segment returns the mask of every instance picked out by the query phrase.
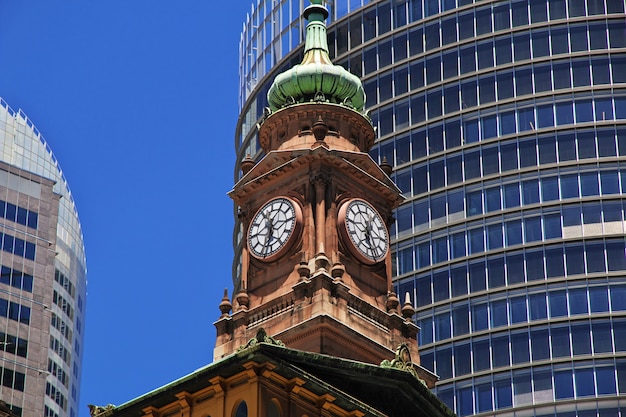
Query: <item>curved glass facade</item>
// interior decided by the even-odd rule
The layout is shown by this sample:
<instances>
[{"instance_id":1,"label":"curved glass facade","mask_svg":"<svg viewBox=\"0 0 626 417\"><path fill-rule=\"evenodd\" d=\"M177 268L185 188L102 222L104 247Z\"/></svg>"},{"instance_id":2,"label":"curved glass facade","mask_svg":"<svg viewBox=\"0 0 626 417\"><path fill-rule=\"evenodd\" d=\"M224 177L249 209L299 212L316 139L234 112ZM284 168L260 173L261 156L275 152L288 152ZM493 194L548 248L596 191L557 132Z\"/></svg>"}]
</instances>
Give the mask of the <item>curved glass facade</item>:
<instances>
[{"instance_id":1,"label":"curved glass facade","mask_svg":"<svg viewBox=\"0 0 626 417\"><path fill-rule=\"evenodd\" d=\"M371 155L377 162L385 159L394 166L393 178L408 199L395 213L396 221L392 228L396 286L401 297L408 291L416 302L422 365L441 376L435 393L462 417L479 413L513 416L626 416L626 222L626 20L624 0L514 0L473 2L469 0L336 0L330 2L329 44L334 61L362 78L367 96L367 105L379 134ZM241 113L236 138L238 159L260 156L255 125L266 105L266 93L275 75L300 62L303 25L299 17L308 0L260 1L245 24L241 42ZM242 235L236 227L234 241L239 252ZM234 276L237 281L239 264L235 261Z\"/></svg>"},{"instance_id":2,"label":"curved glass facade","mask_svg":"<svg viewBox=\"0 0 626 417\"><path fill-rule=\"evenodd\" d=\"M40 410L46 417L77 416L78 410L86 300L86 263L82 231L72 194L58 162L46 141L34 125L22 111L14 111L0 97L0 161L27 173L55 181L51 191L60 197L45 202L42 198L41 213L21 209L27 213L25 222L20 221L20 207L17 207L17 217L8 215L11 204L7 204L4 218L12 221L3 225L3 230L11 231L20 229L12 226L13 222L30 227L25 234L26 246L24 258L33 262L23 261L24 268L34 270L34 277L23 273L20 280L15 280L15 270L11 272L4 262L11 259L2 257L2 276L0 292L25 305L35 318L35 310L43 308L47 313L36 316L46 321L36 323L34 319L27 322L20 313L19 323L37 327L31 330L28 326L16 328L10 323L1 330L7 334L18 333L18 339L23 339L24 355L17 351L3 357L2 399L9 403L18 415L33 416ZM45 206L58 205L57 225L50 225L56 232L56 239L51 235L45 247L54 244L53 264L46 264L40 246L33 247L31 258L28 251L30 240L41 240L40 232L37 228L37 217L41 221ZM6 383L7 366L10 362L15 376L24 368L20 385ZM25 187L12 185L10 179L7 187L23 194L29 192ZM27 363L26 358L35 361L48 369L35 369ZM36 375L47 375L44 382L36 381ZM7 274L12 277L4 279Z\"/></svg>"}]
</instances>

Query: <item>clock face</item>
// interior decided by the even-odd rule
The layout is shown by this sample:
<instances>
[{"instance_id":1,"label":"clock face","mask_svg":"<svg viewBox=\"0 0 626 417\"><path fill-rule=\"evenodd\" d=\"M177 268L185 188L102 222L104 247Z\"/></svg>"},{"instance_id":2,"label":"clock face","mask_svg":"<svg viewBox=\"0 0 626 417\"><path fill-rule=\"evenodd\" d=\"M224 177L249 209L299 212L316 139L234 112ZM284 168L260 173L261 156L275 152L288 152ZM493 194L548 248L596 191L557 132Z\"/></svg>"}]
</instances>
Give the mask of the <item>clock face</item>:
<instances>
[{"instance_id":1,"label":"clock face","mask_svg":"<svg viewBox=\"0 0 626 417\"><path fill-rule=\"evenodd\" d=\"M275 259L287 250L290 245L295 239L296 232L301 224L302 215L299 205L290 199L285 197L280 197L271 200L258 210L251 222L248 231L248 246L251 254L260 260L270 261Z\"/></svg>"},{"instance_id":2,"label":"clock face","mask_svg":"<svg viewBox=\"0 0 626 417\"><path fill-rule=\"evenodd\" d=\"M389 241L387 228L380 214L368 203L363 200L355 199L344 204L341 208L339 214L339 226L344 239L354 255L364 263L373 264L383 260L387 254L389 246Z\"/></svg>"}]
</instances>

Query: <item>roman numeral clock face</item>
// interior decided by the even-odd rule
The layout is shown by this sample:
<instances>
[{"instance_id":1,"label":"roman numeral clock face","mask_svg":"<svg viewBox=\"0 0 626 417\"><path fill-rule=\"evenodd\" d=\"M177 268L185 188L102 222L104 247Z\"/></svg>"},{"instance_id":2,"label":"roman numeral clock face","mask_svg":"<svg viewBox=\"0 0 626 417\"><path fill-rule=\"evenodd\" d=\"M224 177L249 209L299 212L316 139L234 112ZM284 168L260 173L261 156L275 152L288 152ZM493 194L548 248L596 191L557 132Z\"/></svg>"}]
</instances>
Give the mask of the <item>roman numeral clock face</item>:
<instances>
[{"instance_id":1,"label":"roman numeral clock face","mask_svg":"<svg viewBox=\"0 0 626 417\"><path fill-rule=\"evenodd\" d=\"M363 200L355 199L344 204L341 208L339 214L339 228L344 241L352 253L356 257L361 261L367 264L373 264L382 261L386 257L389 246L389 241L387 228L380 214L368 203Z\"/></svg>"},{"instance_id":2,"label":"roman numeral clock face","mask_svg":"<svg viewBox=\"0 0 626 417\"><path fill-rule=\"evenodd\" d=\"M302 218L300 206L292 200L286 197L280 197L271 200L258 210L251 222L248 231L248 246L251 254L255 257L264 261L272 261L284 254L291 246L295 240L301 226Z\"/></svg>"}]
</instances>

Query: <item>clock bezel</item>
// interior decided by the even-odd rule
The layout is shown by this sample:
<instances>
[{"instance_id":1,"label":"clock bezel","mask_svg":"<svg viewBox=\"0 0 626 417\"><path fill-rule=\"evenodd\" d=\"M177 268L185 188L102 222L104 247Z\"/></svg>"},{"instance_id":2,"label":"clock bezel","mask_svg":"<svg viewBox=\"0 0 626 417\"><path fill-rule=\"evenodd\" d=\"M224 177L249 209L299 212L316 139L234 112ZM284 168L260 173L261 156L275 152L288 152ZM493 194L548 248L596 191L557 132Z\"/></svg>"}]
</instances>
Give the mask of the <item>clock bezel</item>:
<instances>
[{"instance_id":1,"label":"clock bezel","mask_svg":"<svg viewBox=\"0 0 626 417\"><path fill-rule=\"evenodd\" d=\"M365 200L358 198L353 198L344 202L340 207L338 214L338 227L343 242L353 256L363 263L369 265L374 265L384 261L388 256L390 248L390 237L388 228L381 214L376 209L374 206ZM384 228L386 247L383 254L379 257L371 257L359 248L358 244L353 238L348 225L348 209L353 204L363 204L373 211L374 215L377 217Z\"/></svg>"},{"instance_id":2,"label":"clock bezel","mask_svg":"<svg viewBox=\"0 0 626 417\"><path fill-rule=\"evenodd\" d=\"M289 251L297 240L302 230L303 218L301 205L295 199L285 196L278 196L268 200L256 211L249 224L246 236L246 243L248 251L252 257L264 262L271 262L281 257ZM269 205L273 204L279 200L283 200L289 203L293 209L294 215L293 225L287 233L289 234L280 247L273 252L266 256L256 253L251 246L251 237L252 228L257 218Z\"/></svg>"}]
</instances>

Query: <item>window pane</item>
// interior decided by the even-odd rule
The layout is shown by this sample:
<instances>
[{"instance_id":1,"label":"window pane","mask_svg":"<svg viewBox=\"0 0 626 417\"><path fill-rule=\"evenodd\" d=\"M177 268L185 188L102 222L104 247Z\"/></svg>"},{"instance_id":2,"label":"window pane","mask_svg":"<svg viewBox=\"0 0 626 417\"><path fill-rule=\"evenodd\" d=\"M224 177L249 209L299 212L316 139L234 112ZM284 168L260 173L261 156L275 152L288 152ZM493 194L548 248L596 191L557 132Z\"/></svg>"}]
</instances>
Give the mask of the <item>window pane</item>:
<instances>
[{"instance_id":1,"label":"window pane","mask_svg":"<svg viewBox=\"0 0 626 417\"><path fill-rule=\"evenodd\" d=\"M587 36L587 30L586 26L582 25L575 26L570 26L570 35L572 52L583 51L588 51ZM584 4L583 7L584 10Z\"/></svg>"},{"instance_id":2,"label":"window pane","mask_svg":"<svg viewBox=\"0 0 626 417\"><path fill-rule=\"evenodd\" d=\"M600 204L590 203L585 203L582 208L583 220L583 224L587 224L602 223L602 213L600 208Z\"/></svg>"},{"instance_id":3,"label":"window pane","mask_svg":"<svg viewBox=\"0 0 626 417\"><path fill-rule=\"evenodd\" d=\"M514 220L512 221L506 222L505 226L506 232L506 242L507 246L511 246L523 243L522 242L522 233L521 220Z\"/></svg>"},{"instance_id":4,"label":"window pane","mask_svg":"<svg viewBox=\"0 0 626 417\"><path fill-rule=\"evenodd\" d=\"M451 238L452 242L451 244L452 258L457 258L462 257L466 255L465 234L464 232L454 234Z\"/></svg>"},{"instance_id":5,"label":"window pane","mask_svg":"<svg viewBox=\"0 0 626 417\"><path fill-rule=\"evenodd\" d=\"M429 119L435 118L441 116L442 112L442 90L438 90L428 94L427 98L428 114Z\"/></svg>"},{"instance_id":6,"label":"window pane","mask_svg":"<svg viewBox=\"0 0 626 417\"><path fill-rule=\"evenodd\" d=\"M541 229L541 217L537 216L537 217L528 218L524 219L524 228L525 240L527 243L541 240L542 236Z\"/></svg>"},{"instance_id":7,"label":"window pane","mask_svg":"<svg viewBox=\"0 0 626 417\"><path fill-rule=\"evenodd\" d=\"M489 325L488 320L488 308L487 304L479 304L481 305L476 305L472 307L472 326L474 332L488 329Z\"/></svg>"},{"instance_id":8,"label":"window pane","mask_svg":"<svg viewBox=\"0 0 626 417\"><path fill-rule=\"evenodd\" d=\"M566 294L565 290L561 290L557 291L553 291L549 293L550 318L565 316L567 316L567 301Z\"/></svg>"},{"instance_id":9,"label":"window pane","mask_svg":"<svg viewBox=\"0 0 626 417\"><path fill-rule=\"evenodd\" d=\"M546 296L543 292L542 294L534 294L530 295L528 299L530 306L530 320L540 320L548 318L548 305L546 301Z\"/></svg>"},{"instance_id":10,"label":"window pane","mask_svg":"<svg viewBox=\"0 0 626 417\"><path fill-rule=\"evenodd\" d=\"M527 321L526 296L520 296L516 297L510 299L510 306L511 324L525 322Z\"/></svg>"},{"instance_id":11,"label":"window pane","mask_svg":"<svg viewBox=\"0 0 626 417\"><path fill-rule=\"evenodd\" d=\"M512 57L511 40L509 36L504 38L500 38L496 39L495 44L495 48L496 64L500 65L512 62ZM508 9L507 12L508 15Z\"/></svg>"},{"instance_id":12,"label":"window pane","mask_svg":"<svg viewBox=\"0 0 626 417\"><path fill-rule=\"evenodd\" d=\"M488 237L488 249L491 250L498 249L503 247L503 240L502 227L500 223L495 225L489 225L487 229Z\"/></svg>"},{"instance_id":13,"label":"window pane","mask_svg":"<svg viewBox=\"0 0 626 417\"><path fill-rule=\"evenodd\" d=\"M546 202L548 201L559 200L558 177L552 177L548 178L541 178L541 187L542 201Z\"/></svg>"},{"instance_id":14,"label":"window pane","mask_svg":"<svg viewBox=\"0 0 626 417\"><path fill-rule=\"evenodd\" d=\"M417 89L424 86L424 66L423 61L420 61L411 65L409 69L410 73L410 83L411 89Z\"/></svg>"},{"instance_id":15,"label":"window pane","mask_svg":"<svg viewBox=\"0 0 626 417\"><path fill-rule=\"evenodd\" d=\"M482 226L481 228L469 230L470 255L471 254L479 253L484 251L484 232Z\"/></svg>"},{"instance_id":16,"label":"window pane","mask_svg":"<svg viewBox=\"0 0 626 417\"><path fill-rule=\"evenodd\" d=\"M597 131L598 153L600 157L616 156L615 136L613 131L612 130L608 131Z\"/></svg>"},{"instance_id":17,"label":"window pane","mask_svg":"<svg viewBox=\"0 0 626 417\"><path fill-rule=\"evenodd\" d=\"M474 371L476 372L490 368L490 361L489 340L473 342L473 348L474 356L473 354L474 364Z\"/></svg>"},{"instance_id":18,"label":"window pane","mask_svg":"<svg viewBox=\"0 0 626 417\"><path fill-rule=\"evenodd\" d=\"M461 142L461 133L460 122L456 121L454 122L449 122L445 124L446 149L451 149L460 146ZM458 109L458 88L454 86L456 98L456 105Z\"/></svg>"},{"instance_id":19,"label":"window pane","mask_svg":"<svg viewBox=\"0 0 626 417\"><path fill-rule=\"evenodd\" d=\"M464 265L460 267L456 268L451 271L452 291L452 296L454 297L467 294L468 293L467 274L467 269ZM607 304L608 307L608 301Z\"/></svg>"},{"instance_id":20,"label":"window pane","mask_svg":"<svg viewBox=\"0 0 626 417\"><path fill-rule=\"evenodd\" d=\"M605 264L604 245L601 243L593 244L587 243L585 246L587 265L587 273L598 272L604 272L606 268L605 269Z\"/></svg>"},{"instance_id":21,"label":"window pane","mask_svg":"<svg viewBox=\"0 0 626 417\"><path fill-rule=\"evenodd\" d=\"M469 343L464 345L454 347L454 358L455 372L455 376L459 376L464 375L471 373L471 364L470 347Z\"/></svg>"},{"instance_id":22,"label":"window pane","mask_svg":"<svg viewBox=\"0 0 626 417\"><path fill-rule=\"evenodd\" d=\"M499 170L499 155L497 147L490 147L492 148L483 149L482 153L483 171L483 175L487 175L497 173Z\"/></svg>"},{"instance_id":23,"label":"window pane","mask_svg":"<svg viewBox=\"0 0 626 417\"><path fill-rule=\"evenodd\" d=\"M561 176L560 180L561 186L561 195L563 199L572 198L577 198L579 195L578 176L574 174L569 175L565 175Z\"/></svg>"},{"instance_id":24,"label":"window pane","mask_svg":"<svg viewBox=\"0 0 626 417\"><path fill-rule=\"evenodd\" d=\"M539 139L538 143L539 149L539 158L540 164L545 164L552 163L556 162L556 137L545 137Z\"/></svg>"},{"instance_id":25,"label":"window pane","mask_svg":"<svg viewBox=\"0 0 626 417\"><path fill-rule=\"evenodd\" d=\"M534 393L534 398L537 403L552 402L553 398L552 379L552 375L550 371L535 371L533 375Z\"/></svg>"},{"instance_id":26,"label":"window pane","mask_svg":"<svg viewBox=\"0 0 626 417\"><path fill-rule=\"evenodd\" d=\"M574 120L571 101L570 103L556 103L555 107L556 109L556 120L558 126L562 125L573 124ZM560 154L560 149L559 152ZM572 159L574 158L569 158Z\"/></svg>"},{"instance_id":27,"label":"window pane","mask_svg":"<svg viewBox=\"0 0 626 417\"><path fill-rule=\"evenodd\" d=\"M597 85L610 84L610 78L609 59L592 59L592 64L593 84Z\"/></svg>"},{"instance_id":28,"label":"window pane","mask_svg":"<svg viewBox=\"0 0 626 417\"><path fill-rule=\"evenodd\" d=\"M611 311L626 311L626 286L614 286L610 288L611 302Z\"/></svg>"},{"instance_id":29,"label":"window pane","mask_svg":"<svg viewBox=\"0 0 626 417\"><path fill-rule=\"evenodd\" d=\"M461 74L473 72L476 70L475 48L472 44L471 46L464 48L460 50L460 70Z\"/></svg>"},{"instance_id":30,"label":"window pane","mask_svg":"<svg viewBox=\"0 0 626 417\"><path fill-rule=\"evenodd\" d=\"M473 398L472 394L474 389L470 387L471 388L457 389L457 411L460 416L467 416L473 414Z\"/></svg>"},{"instance_id":31,"label":"window pane","mask_svg":"<svg viewBox=\"0 0 626 417\"><path fill-rule=\"evenodd\" d=\"M511 143L513 144L502 145L500 150L501 154L501 163L502 171L514 170L518 170L517 143Z\"/></svg>"},{"instance_id":32,"label":"window pane","mask_svg":"<svg viewBox=\"0 0 626 417\"><path fill-rule=\"evenodd\" d=\"M575 355L591 355L591 338L589 334L589 325L587 324L572 326L572 350Z\"/></svg>"},{"instance_id":33,"label":"window pane","mask_svg":"<svg viewBox=\"0 0 626 417\"><path fill-rule=\"evenodd\" d=\"M519 97L521 95L532 94L533 92L532 85L532 73L530 69L515 69L515 79L516 93Z\"/></svg>"},{"instance_id":34,"label":"window pane","mask_svg":"<svg viewBox=\"0 0 626 417\"><path fill-rule=\"evenodd\" d=\"M431 283L430 276L425 276L427 277L422 277L418 278L416 282L417 300L417 306L424 306L432 303L431 288Z\"/></svg>"},{"instance_id":35,"label":"window pane","mask_svg":"<svg viewBox=\"0 0 626 417\"><path fill-rule=\"evenodd\" d=\"M574 394L572 378L571 371L563 371L555 372L554 376L555 386L555 399L560 399L573 398Z\"/></svg>"},{"instance_id":36,"label":"window pane","mask_svg":"<svg viewBox=\"0 0 626 417\"><path fill-rule=\"evenodd\" d=\"M480 172L480 156L479 151L475 151L464 154L465 164L465 180L473 178L480 177L481 173Z\"/></svg>"},{"instance_id":37,"label":"window pane","mask_svg":"<svg viewBox=\"0 0 626 417\"><path fill-rule=\"evenodd\" d=\"M584 256L584 252L582 246L566 246L565 250L566 258L567 274L570 275L583 274L585 271Z\"/></svg>"},{"instance_id":38,"label":"window pane","mask_svg":"<svg viewBox=\"0 0 626 417\"><path fill-rule=\"evenodd\" d=\"M514 51L514 55L516 63L517 62L524 60L530 59L531 54L530 53L530 35L526 34L521 34L523 35L518 35L513 37Z\"/></svg>"},{"instance_id":39,"label":"window pane","mask_svg":"<svg viewBox=\"0 0 626 417\"><path fill-rule=\"evenodd\" d=\"M512 134L516 132L515 112L512 111L508 112L504 112L499 114L500 120L500 129L501 135L505 135Z\"/></svg>"},{"instance_id":40,"label":"window pane","mask_svg":"<svg viewBox=\"0 0 626 417\"><path fill-rule=\"evenodd\" d=\"M544 267L543 266L544 259L542 250L536 250L532 251L526 252L526 259L527 279L528 281L537 280L541 280L545 279Z\"/></svg>"},{"instance_id":41,"label":"window pane","mask_svg":"<svg viewBox=\"0 0 626 417\"><path fill-rule=\"evenodd\" d=\"M495 101L495 76L482 77L484 78L479 79L479 91L480 103L483 104Z\"/></svg>"},{"instance_id":42,"label":"window pane","mask_svg":"<svg viewBox=\"0 0 626 417\"><path fill-rule=\"evenodd\" d=\"M546 250L546 270L548 278L557 277L561 277L565 276L564 262L563 257L563 250L560 248L556 248L554 249Z\"/></svg>"},{"instance_id":43,"label":"window pane","mask_svg":"<svg viewBox=\"0 0 626 417\"><path fill-rule=\"evenodd\" d=\"M568 33L566 29L557 29L551 31L552 45L552 51L554 55L558 54L567 53L569 52L569 46Z\"/></svg>"},{"instance_id":44,"label":"window pane","mask_svg":"<svg viewBox=\"0 0 626 417\"><path fill-rule=\"evenodd\" d=\"M444 109L446 113L451 113L459 110L459 89L457 85L449 87L444 90ZM460 145L460 133L458 137L458 142L450 138L451 139L446 138L448 145L448 149ZM446 135L449 130L448 125L446 125ZM454 137L458 136L457 135L455 133ZM460 132L460 128L458 131Z\"/></svg>"},{"instance_id":45,"label":"window pane","mask_svg":"<svg viewBox=\"0 0 626 417\"><path fill-rule=\"evenodd\" d=\"M570 313L571 315L580 314L588 314L587 289L585 288L578 288L576 289L569 289L569 297Z\"/></svg>"},{"instance_id":46,"label":"window pane","mask_svg":"<svg viewBox=\"0 0 626 417\"><path fill-rule=\"evenodd\" d=\"M477 36L488 33L492 33L491 17L492 13L490 8L486 8L484 9L480 9L476 11L476 34Z\"/></svg>"},{"instance_id":47,"label":"window pane","mask_svg":"<svg viewBox=\"0 0 626 417\"><path fill-rule=\"evenodd\" d=\"M485 290L486 288L486 274L485 265L483 261L478 263L472 264L470 266L470 289L472 293ZM486 320L486 314L485 317Z\"/></svg>"},{"instance_id":48,"label":"window pane","mask_svg":"<svg viewBox=\"0 0 626 417\"><path fill-rule=\"evenodd\" d=\"M494 337L492 340L492 355L493 367L510 366L509 343L509 339L507 335L502 337Z\"/></svg>"},{"instance_id":49,"label":"window pane","mask_svg":"<svg viewBox=\"0 0 626 417\"><path fill-rule=\"evenodd\" d=\"M453 332L454 336L466 334L470 332L469 325L469 311L467 305L463 305L458 307L454 307L452 312ZM469 356L467 362L469 366Z\"/></svg>"},{"instance_id":50,"label":"window pane","mask_svg":"<svg viewBox=\"0 0 626 417\"><path fill-rule=\"evenodd\" d=\"M590 24L588 29L589 39L589 45L591 50L602 49L607 49L606 27L605 23L595 24ZM600 6L601 9L603 9L601 2L594 2L590 1L588 5L594 4L594 3Z\"/></svg>"},{"instance_id":51,"label":"window pane","mask_svg":"<svg viewBox=\"0 0 626 417\"><path fill-rule=\"evenodd\" d=\"M626 255L625 246L623 241L619 242L607 242L606 247L607 254L608 266L609 271L618 271L626 269Z\"/></svg>"},{"instance_id":52,"label":"window pane","mask_svg":"<svg viewBox=\"0 0 626 417\"><path fill-rule=\"evenodd\" d=\"M556 328L551 328L551 339L552 355L554 358L561 357L569 357L571 353L570 352L570 332L568 327L560 327Z\"/></svg>"},{"instance_id":53,"label":"window pane","mask_svg":"<svg viewBox=\"0 0 626 417\"><path fill-rule=\"evenodd\" d=\"M494 63L493 55L493 51L494 47L492 42L488 42L486 43L482 43L477 46L478 67L479 71L481 69L493 67Z\"/></svg>"},{"instance_id":54,"label":"window pane","mask_svg":"<svg viewBox=\"0 0 626 417\"><path fill-rule=\"evenodd\" d=\"M477 412L482 412L491 411L493 407L492 405L491 384L487 382L487 384L476 385L476 390Z\"/></svg>"},{"instance_id":55,"label":"window pane","mask_svg":"<svg viewBox=\"0 0 626 417\"><path fill-rule=\"evenodd\" d=\"M513 25L514 27L518 26L527 25L528 23L528 12L527 1L525 0L516 2L511 5L512 9Z\"/></svg>"},{"instance_id":56,"label":"window pane","mask_svg":"<svg viewBox=\"0 0 626 417\"><path fill-rule=\"evenodd\" d=\"M599 312L609 312L609 307L608 294L606 286L601 286L597 287L589 287L589 294L590 308L592 313Z\"/></svg>"},{"instance_id":57,"label":"window pane","mask_svg":"<svg viewBox=\"0 0 626 417\"><path fill-rule=\"evenodd\" d=\"M549 41L549 36L548 31L543 31L539 32L532 32L533 54L533 58L539 58L537 57L547 56L550 54ZM547 75L550 76L549 68L547 67L548 72ZM545 2L544 5L545 8Z\"/></svg>"},{"instance_id":58,"label":"window pane","mask_svg":"<svg viewBox=\"0 0 626 417\"><path fill-rule=\"evenodd\" d=\"M514 376L513 380L514 386L514 400L516 406L526 404L532 403L532 389L530 373L525 375L518 375Z\"/></svg>"},{"instance_id":59,"label":"window pane","mask_svg":"<svg viewBox=\"0 0 626 417\"><path fill-rule=\"evenodd\" d=\"M522 182L523 198L523 204L525 205L534 204L539 202L539 187L538 180L530 180Z\"/></svg>"},{"instance_id":60,"label":"window pane","mask_svg":"<svg viewBox=\"0 0 626 417\"><path fill-rule=\"evenodd\" d=\"M549 5L550 19L553 20L564 18L566 17L566 13L565 0L549 0Z\"/></svg>"},{"instance_id":61,"label":"window pane","mask_svg":"<svg viewBox=\"0 0 626 417\"><path fill-rule=\"evenodd\" d=\"M435 337L436 341L444 340L451 337L451 326L450 313L444 313L435 316Z\"/></svg>"},{"instance_id":62,"label":"window pane","mask_svg":"<svg viewBox=\"0 0 626 417\"><path fill-rule=\"evenodd\" d=\"M593 121L593 108L591 99L587 100L578 100L575 102L576 116L576 122L579 123L589 122Z\"/></svg>"},{"instance_id":63,"label":"window pane","mask_svg":"<svg viewBox=\"0 0 626 417\"><path fill-rule=\"evenodd\" d=\"M510 285L519 283L524 282L524 258L523 254L507 254L507 280Z\"/></svg>"},{"instance_id":64,"label":"window pane","mask_svg":"<svg viewBox=\"0 0 626 417\"><path fill-rule=\"evenodd\" d=\"M500 409L507 408L512 406L512 390L510 378L506 378L508 379L495 381L494 385L495 395L495 405L496 409Z\"/></svg>"},{"instance_id":65,"label":"window pane","mask_svg":"<svg viewBox=\"0 0 626 417\"><path fill-rule=\"evenodd\" d=\"M486 211L489 212L493 211L500 210L501 206L500 195L500 187L493 187L485 190L485 201Z\"/></svg>"},{"instance_id":66,"label":"window pane","mask_svg":"<svg viewBox=\"0 0 626 417\"><path fill-rule=\"evenodd\" d=\"M532 331L530 337L532 353L532 357L533 361L537 361L542 360L549 359L550 355L550 351L549 336L548 330L535 330L537 331Z\"/></svg>"},{"instance_id":67,"label":"window pane","mask_svg":"<svg viewBox=\"0 0 626 417\"><path fill-rule=\"evenodd\" d=\"M529 344L529 336L525 332L520 334L515 334L511 336L512 362L515 364L526 363L530 361Z\"/></svg>"},{"instance_id":68,"label":"window pane","mask_svg":"<svg viewBox=\"0 0 626 417\"><path fill-rule=\"evenodd\" d=\"M593 344L593 350L595 354L604 353L610 353L613 351L612 344L611 327L610 323L600 323L594 322L592 325L593 338L592 336Z\"/></svg>"},{"instance_id":69,"label":"window pane","mask_svg":"<svg viewBox=\"0 0 626 417\"><path fill-rule=\"evenodd\" d=\"M615 369L612 367L597 367L596 370L597 392L598 395L607 395L616 394L617 390L615 379Z\"/></svg>"},{"instance_id":70,"label":"window pane","mask_svg":"<svg viewBox=\"0 0 626 417\"><path fill-rule=\"evenodd\" d=\"M490 259L488 262L488 271L489 287L492 288L500 287L505 285L505 279L504 258L498 258L494 259Z\"/></svg>"},{"instance_id":71,"label":"window pane","mask_svg":"<svg viewBox=\"0 0 626 417\"><path fill-rule=\"evenodd\" d=\"M575 61L572 63L573 83L574 87L587 86L591 85L590 78L590 74L589 63L586 61Z\"/></svg>"},{"instance_id":72,"label":"window pane","mask_svg":"<svg viewBox=\"0 0 626 417\"><path fill-rule=\"evenodd\" d=\"M449 347L448 349L443 349L436 352L436 371L441 379L447 379L452 377L452 351Z\"/></svg>"},{"instance_id":73,"label":"window pane","mask_svg":"<svg viewBox=\"0 0 626 417\"><path fill-rule=\"evenodd\" d=\"M546 2L545 0L530 0L530 7L531 21L532 23L539 22L547 21L547 17Z\"/></svg>"},{"instance_id":74,"label":"window pane","mask_svg":"<svg viewBox=\"0 0 626 417\"><path fill-rule=\"evenodd\" d=\"M576 396L579 397L591 396L595 395L594 383L593 372L593 368L588 368L584 369L575 369L576 391Z\"/></svg>"},{"instance_id":75,"label":"window pane","mask_svg":"<svg viewBox=\"0 0 626 417\"><path fill-rule=\"evenodd\" d=\"M537 106L537 127L539 128L550 127L554 126L554 114L552 105Z\"/></svg>"}]
</instances>

